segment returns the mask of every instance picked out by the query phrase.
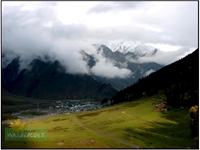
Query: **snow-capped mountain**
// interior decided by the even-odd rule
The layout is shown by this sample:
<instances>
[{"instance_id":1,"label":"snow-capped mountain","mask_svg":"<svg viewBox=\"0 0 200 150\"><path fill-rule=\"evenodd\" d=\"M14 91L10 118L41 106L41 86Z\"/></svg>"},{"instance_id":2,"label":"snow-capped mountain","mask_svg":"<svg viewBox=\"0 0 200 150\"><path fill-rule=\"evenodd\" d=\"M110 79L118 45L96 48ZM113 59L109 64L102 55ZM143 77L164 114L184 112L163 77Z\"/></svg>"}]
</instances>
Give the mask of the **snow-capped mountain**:
<instances>
[{"instance_id":1,"label":"snow-capped mountain","mask_svg":"<svg viewBox=\"0 0 200 150\"><path fill-rule=\"evenodd\" d=\"M100 55L102 55L101 59L105 60L106 66L112 63L114 68L127 69L131 71L132 75L122 78L117 77L113 78L109 78L100 76L94 74L90 74L94 77L93 78L104 83L108 83L118 90L120 90L134 83L140 78L148 75L153 72L158 70L159 69L163 66L154 62L149 62L149 61L141 63L138 60L142 57L146 57L154 55L157 51L155 48L149 47L145 45L143 45L139 43L133 43L123 42L119 43L112 43L113 48L112 51L107 45L112 44L110 43L108 44L91 44L97 49L97 53L101 52L100 53ZM87 54L87 51L81 53L84 54L85 61L87 61L88 67L92 69L96 64L98 65L100 59L99 59L97 55L91 55Z\"/></svg>"},{"instance_id":2,"label":"snow-capped mountain","mask_svg":"<svg viewBox=\"0 0 200 150\"><path fill-rule=\"evenodd\" d=\"M104 44L109 48L113 51L113 52L118 51L124 54L129 53L127 52L133 53L138 56L150 56L154 55L157 51L157 49L147 45L145 45L139 42L125 41L122 41L118 42L111 42Z\"/></svg>"}]
</instances>

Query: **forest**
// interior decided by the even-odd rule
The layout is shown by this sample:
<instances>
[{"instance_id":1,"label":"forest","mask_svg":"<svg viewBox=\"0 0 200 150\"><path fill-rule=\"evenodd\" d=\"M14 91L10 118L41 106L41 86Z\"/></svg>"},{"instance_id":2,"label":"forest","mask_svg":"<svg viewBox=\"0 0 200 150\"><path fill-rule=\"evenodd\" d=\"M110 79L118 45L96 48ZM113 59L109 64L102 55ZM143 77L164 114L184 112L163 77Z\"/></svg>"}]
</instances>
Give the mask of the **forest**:
<instances>
[{"instance_id":1,"label":"forest","mask_svg":"<svg viewBox=\"0 0 200 150\"><path fill-rule=\"evenodd\" d=\"M199 86L199 50L197 49L192 53L181 59L171 64L164 67L157 71L152 73L148 76L142 78L138 80L138 82L120 91L114 96L111 99L113 103L111 104L114 104L126 101L135 100L141 97L146 96L152 96L152 95L161 93L165 95L167 99L167 105L169 105L173 107L180 107L197 105L199 100L198 98Z\"/></svg>"}]
</instances>

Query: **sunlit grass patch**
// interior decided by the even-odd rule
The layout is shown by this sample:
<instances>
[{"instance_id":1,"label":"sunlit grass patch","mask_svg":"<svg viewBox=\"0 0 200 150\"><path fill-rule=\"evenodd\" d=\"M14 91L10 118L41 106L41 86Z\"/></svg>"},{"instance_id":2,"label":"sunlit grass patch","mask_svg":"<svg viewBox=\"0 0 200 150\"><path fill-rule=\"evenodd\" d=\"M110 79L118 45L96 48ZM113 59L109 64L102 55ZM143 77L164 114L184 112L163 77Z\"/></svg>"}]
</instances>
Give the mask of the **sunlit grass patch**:
<instances>
[{"instance_id":1,"label":"sunlit grass patch","mask_svg":"<svg viewBox=\"0 0 200 150\"><path fill-rule=\"evenodd\" d=\"M9 148L54 148L189 148L187 147L194 148L195 144L193 138L190 137L189 120L188 108L180 109L173 109L165 113L154 110L154 104L158 101L162 101L162 96L155 96L151 97L147 97L136 101L126 102L109 107L85 112L57 116L25 122L27 128L44 128L48 130L47 141L29 142L25 143L21 142L9 142L2 141L2 146Z\"/></svg>"}]
</instances>

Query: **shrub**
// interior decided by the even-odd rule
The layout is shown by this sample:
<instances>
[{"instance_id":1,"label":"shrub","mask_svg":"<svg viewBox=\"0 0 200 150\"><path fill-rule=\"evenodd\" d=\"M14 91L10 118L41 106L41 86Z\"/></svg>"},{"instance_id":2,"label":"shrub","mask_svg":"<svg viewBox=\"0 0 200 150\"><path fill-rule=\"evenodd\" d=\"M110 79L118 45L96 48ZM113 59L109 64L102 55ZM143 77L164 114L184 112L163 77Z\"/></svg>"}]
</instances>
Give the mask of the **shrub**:
<instances>
[{"instance_id":1,"label":"shrub","mask_svg":"<svg viewBox=\"0 0 200 150\"><path fill-rule=\"evenodd\" d=\"M189 111L190 115L190 127L192 136L198 136L199 130L199 119L198 106L192 106Z\"/></svg>"}]
</instances>

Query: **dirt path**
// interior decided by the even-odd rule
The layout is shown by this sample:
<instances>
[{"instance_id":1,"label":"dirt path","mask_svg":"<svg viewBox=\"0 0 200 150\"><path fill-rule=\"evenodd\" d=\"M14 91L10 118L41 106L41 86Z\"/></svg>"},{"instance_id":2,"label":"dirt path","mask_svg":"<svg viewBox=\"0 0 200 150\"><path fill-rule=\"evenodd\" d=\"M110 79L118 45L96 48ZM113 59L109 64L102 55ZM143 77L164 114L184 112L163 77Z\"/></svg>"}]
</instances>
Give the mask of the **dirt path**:
<instances>
[{"instance_id":1,"label":"dirt path","mask_svg":"<svg viewBox=\"0 0 200 150\"><path fill-rule=\"evenodd\" d=\"M75 122L80 125L87 129L89 129L93 131L98 134L100 134L104 136L106 136L123 144L126 145L130 146L132 148L139 148L139 146L131 144L113 135L100 131L92 127L86 125L82 123L73 115L72 115L74 122Z\"/></svg>"}]
</instances>

